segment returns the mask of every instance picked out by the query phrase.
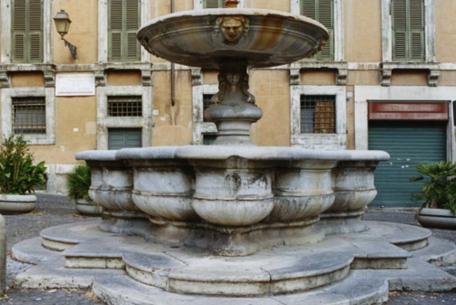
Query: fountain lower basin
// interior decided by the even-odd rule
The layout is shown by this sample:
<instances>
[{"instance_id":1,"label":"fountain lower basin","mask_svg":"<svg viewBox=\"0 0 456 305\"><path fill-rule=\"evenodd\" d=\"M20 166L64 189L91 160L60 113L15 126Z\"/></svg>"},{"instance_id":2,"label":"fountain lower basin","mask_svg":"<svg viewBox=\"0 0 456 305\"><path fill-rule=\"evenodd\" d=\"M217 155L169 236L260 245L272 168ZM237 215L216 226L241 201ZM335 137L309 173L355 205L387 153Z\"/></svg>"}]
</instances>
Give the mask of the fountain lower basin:
<instances>
[{"instance_id":1,"label":"fountain lower basin","mask_svg":"<svg viewBox=\"0 0 456 305\"><path fill-rule=\"evenodd\" d=\"M388 153L377 151L316 151L293 147L219 146L184 146L177 147L133 148L116 151L88 151L77 154L77 159L86 161L92 169L92 183L90 194L93 200L105 210L105 218L111 221L129 219L148 218L154 228L148 236L152 239L159 239L165 242L185 243L189 246L207 249L217 254L232 256L251 254L261 249L281 244L293 245L319 241L325 236L312 227L321 217L328 218L356 218L363 214L365 208L374 199L376 192L373 183L373 172L378 161L389 159Z\"/></svg>"}]
</instances>

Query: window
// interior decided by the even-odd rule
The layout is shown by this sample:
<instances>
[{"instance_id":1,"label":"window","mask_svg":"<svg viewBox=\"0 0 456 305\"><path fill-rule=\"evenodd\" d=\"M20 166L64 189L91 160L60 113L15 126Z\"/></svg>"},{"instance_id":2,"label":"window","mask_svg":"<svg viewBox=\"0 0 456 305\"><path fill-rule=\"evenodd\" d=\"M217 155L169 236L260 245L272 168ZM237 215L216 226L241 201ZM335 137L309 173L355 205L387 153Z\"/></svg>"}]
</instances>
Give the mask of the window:
<instances>
[{"instance_id":1,"label":"window","mask_svg":"<svg viewBox=\"0 0 456 305\"><path fill-rule=\"evenodd\" d=\"M141 128L108 128L108 149L113 150L117 150L122 148L126 148L141 147L142 145L142 132Z\"/></svg>"},{"instance_id":2,"label":"window","mask_svg":"<svg viewBox=\"0 0 456 305\"><path fill-rule=\"evenodd\" d=\"M323 48L315 57L316 59L325 60L334 60L334 0L301 0L301 14L316 20L323 24L328 30L330 36L329 40Z\"/></svg>"},{"instance_id":3,"label":"window","mask_svg":"<svg viewBox=\"0 0 456 305\"><path fill-rule=\"evenodd\" d=\"M108 116L113 117L142 117L142 96L107 96L108 106Z\"/></svg>"},{"instance_id":4,"label":"window","mask_svg":"<svg viewBox=\"0 0 456 305\"><path fill-rule=\"evenodd\" d=\"M424 4L423 0L393 0L391 5L393 44L393 60L399 61L404 60L421 61L425 59L425 51Z\"/></svg>"},{"instance_id":5,"label":"window","mask_svg":"<svg viewBox=\"0 0 456 305\"><path fill-rule=\"evenodd\" d=\"M301 133L333 134L336 133L336 111L335 106L336 98L335 96L321 95L301 95Z\"/></svg>"},{"instance_id":6,"label":"window","mask_svg":"<svg viewBox=\"0 0 456 305\"><path fill-rule=\"evenodd\" d=\"M108 9L109 13L108 21L109 60L116 61L135 61L140 59L140 48L136 38L136 33L139 28L140 14L140 10L138 0L110 0Z\"/></svg>"},{"instance_id":7,"label":"window","mask_svg":"<svg viewBox=\"0 0 456 305\"><path fill-rule=\"evenodd\" d=\"M46 114L45 97L17 97L13 98L12 97L13 131L14 134L46 134Z\"/></svg>"},{"instance_id":8,"label":"window","mask_svg":"<svg viewBox=\"0 0 456 305\"><path fill-rule=\"evenodd\" d=\"M12 11L12 58L14 62L21 63L35 63L43 61L43 5L42 0L14 0L11 7Z\"/></svg>"},{"instance_id":9,"label":"window","mask_svg":"<svg viewBox=\"0 0 456 305\"><path fill-rule=\"evenodd\" d=\"M204 8L223 8L224 6L225 0L204 0Z\"/></svg>"}]
</instances>

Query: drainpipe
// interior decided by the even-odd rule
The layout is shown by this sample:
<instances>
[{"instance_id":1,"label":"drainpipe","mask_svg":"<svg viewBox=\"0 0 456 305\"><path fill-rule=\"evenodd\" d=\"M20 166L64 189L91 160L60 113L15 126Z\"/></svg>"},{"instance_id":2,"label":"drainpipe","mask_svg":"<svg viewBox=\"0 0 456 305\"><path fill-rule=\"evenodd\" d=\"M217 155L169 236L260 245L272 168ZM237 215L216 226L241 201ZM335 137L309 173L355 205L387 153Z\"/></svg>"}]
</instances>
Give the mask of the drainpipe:
<instances>
[{"instance_id":1,"label":"drainpipe","mask_svg":"<svg viewBox=\"0 0 456 305\"><path fill-rule=\"evenodd\" d=\"M176 114L175 110L176 100L176 81L175 68L175 64L171 62L171 72L170 70L171 76L171 81L170 85L171 95L171 121L172 125L175 125L175 118ZM175 4L175 0L170 0L170 3L171 13L174 13L176 9Z\"/></svg>"}]
</instances>

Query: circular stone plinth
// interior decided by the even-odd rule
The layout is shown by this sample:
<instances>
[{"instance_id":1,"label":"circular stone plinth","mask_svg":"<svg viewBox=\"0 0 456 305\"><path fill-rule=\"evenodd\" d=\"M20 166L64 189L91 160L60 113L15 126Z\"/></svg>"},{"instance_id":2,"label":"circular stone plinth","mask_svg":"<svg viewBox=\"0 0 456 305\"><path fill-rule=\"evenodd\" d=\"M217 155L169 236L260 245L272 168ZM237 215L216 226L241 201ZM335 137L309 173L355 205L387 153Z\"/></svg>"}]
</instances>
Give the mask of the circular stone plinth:
<instances>
[{"instance_id":1,"label":"circular stone plinth","mask_svg":"<svg viewBox=\"0 0 456 305\"><path fill-rule=\"evenodd\" d=\"M63 251L66 269L122 269L129 278L146 285L163 289L173 293L239 297L290 294L314 289L344 280L353 269L403 269L410 254L406 251L394 246L385 239L389 232L386 228L400 232L404 240L426 238L428 230L401 225L394 225L376 222L365 222L370 229L364 233L330 236L321 242L304 246L284 247L277 247L245 257L229 257L213 256L204 251L193 248L174 246L156 242L147 242L141 237L126 237L102 232L98 228L99 222L89 222L55 227L44 230L41 234L45 247Z\"/></svg>"}]
</instances>

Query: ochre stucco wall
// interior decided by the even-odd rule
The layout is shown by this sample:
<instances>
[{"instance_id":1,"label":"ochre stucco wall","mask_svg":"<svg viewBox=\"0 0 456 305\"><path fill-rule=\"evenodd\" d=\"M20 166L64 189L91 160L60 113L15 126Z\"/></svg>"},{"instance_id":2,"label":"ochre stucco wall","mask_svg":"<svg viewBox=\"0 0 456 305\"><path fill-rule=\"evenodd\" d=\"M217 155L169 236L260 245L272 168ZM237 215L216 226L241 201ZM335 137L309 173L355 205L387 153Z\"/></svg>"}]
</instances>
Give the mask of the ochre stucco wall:
<instances>
[{"instance_id":1,"label":"ochre stucco wall","mask_svg":"<svg viewBox=\"0 0 456 305\"><path fill-rule=\"evenodd\" d=\"M156 146L169 145L180 145L191 144L192 140L192 98L191 75L189 71L176 71L176 100L174 108L171 105L170 72L156 72L153 74L154 92L153 98L154 102L154 108L159 114L154 116L154 124L152 139L152 145Z\"/></svg>"},{"instance_id":2,"label":"ochre stucco wall","mask_svg":"<svg viewBox=\"0 0 456 305\"><path fill-rule=\"evenodd\" d=\"M52 27L54 41L53 45L54 49L54 60L56 64L85 64L97 62L98 52L98 0L85 0L81 1L67 0L56 0L54 3L52 16L56 16L57 12L63 9L68 13L72 21L69 33L64 37L70 42L77 47L77 59L73 60L69 51L65 46L59 35L55 30L54 24Z\"/></svg>"},{"instance_id":3,"label":"ochre stucco wall","mask_svg":"<svg viewBox=\"0 0 456 305\"><path fill-rule=\"evenodd\" d=\"M269 146L280 145L290 146L290 98L289 75L288 71L274 70L251 70L250 75L251 92L255 95L257 104L263 111L263 118L255 124L252 129L252 134L253 140L256 144Z\"/></svg>"},{"instance_id":4,"label":"ochre stucco wall","mask_svg":"<svg viewBox=\"0 0 456 305\"><path fill-rule=\"evenodd\" d=\"M114 72L109 72L107 76L107 83L108 85L117 86L136 86L141 85L141 75L140 71L112 71Z\"/></svg>"},{"instance_id":5,"label":"ochre stucco wall","mask_svg":"<svg viewBox=\"0 0 456 305\"><path fill-rule=\"evenodd\" d=\"M43 73L41 72L14 72L16 73L11 73L10 76L11 87L43 87L44 85L44 80Z\"/></svg>"},{"instance_id":6,"label":"ochre stucco wall","mask_svg":"<svg viewBox=\"0 0 456 305\"><path fill-rule=\"evenodd\" d=\"M288 0L276 0L272 1L268 0L245 0L245 3L246 7L251 7L255 8L268 9L279 10L289 12L290 10L290 1Z\"/></svg>"},{"instance_id":7,"label":"ochre stucco wall","mask_svg":"<svg viewBox=\"0 0 456 305\"><path fill-rule=\"evenodd\" d=\"M452 0L436 0L436 9L435 13L436 21L436 56L438 62L456 62L456 24L455 20L456 8L456 1ZM456 86L456 83L452 84Z\"/></svg>"},{"instance_id":8,"label":"ochre stucco wall","mask_svg":"<svg viewBox=\"0 0 456 305\"><path fill-rule=\"evenodd\" d=\"M30 150L34 153L36 160L43 160L50 164L69 163L75 163L74 154L79 151L92 149L96 149L96 98L92 96L90 97L57 97L55 101L56 113L55 127L56 137L56 141L55 145L32 145Z\"/></svg>"}]
</instances>

